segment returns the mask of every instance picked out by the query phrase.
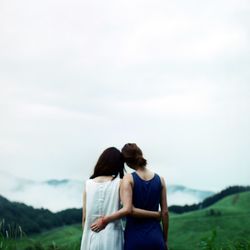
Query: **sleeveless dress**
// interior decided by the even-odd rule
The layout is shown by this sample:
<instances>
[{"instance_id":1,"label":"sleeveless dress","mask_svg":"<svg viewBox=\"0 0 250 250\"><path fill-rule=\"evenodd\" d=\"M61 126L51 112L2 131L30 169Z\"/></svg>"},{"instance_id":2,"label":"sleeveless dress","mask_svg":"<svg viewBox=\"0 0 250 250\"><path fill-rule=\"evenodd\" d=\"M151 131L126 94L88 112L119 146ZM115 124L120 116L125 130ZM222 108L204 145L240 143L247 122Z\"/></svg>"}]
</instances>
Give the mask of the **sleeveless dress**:
<instances>
[{"instance_id":1,"label":"sleeveless dress","mask_svg":"<svg viewBox=\"0 0 250 250\"><path fill-rule=\"evenodd\" d=\"M119 187L120 183L120 178L118 177L113 180L101 183L98 183L90 179L86 181L86 216L84 228L82 237L81 246L81 250L123 250L124 238L123 234L124 234L121 220L117 220L108 224L105 229L97 233L92 231L90 228L91 224L98 218L103 215L108 215L113 213L120 209Z\"/></svg>"},{"instance_id":2,"label":"sleeveless dress","mask_svg":"<svg viewBox=\"0 0 250 250\"><path fill-rule=\"evenodd\" d=\"M127 215L127 220L124 237L125 241L124 250L166 250L163 236L163 232L161 228L160 221L155 219L135 218ZM141 179L137 173L133 172L132 174L134 182L133 193L133 205L138 208L154 211L158 211L161 198L161 194L162 186L160 177L156 173L151 180L147 181Z\"/></svg>"}]
</instances>

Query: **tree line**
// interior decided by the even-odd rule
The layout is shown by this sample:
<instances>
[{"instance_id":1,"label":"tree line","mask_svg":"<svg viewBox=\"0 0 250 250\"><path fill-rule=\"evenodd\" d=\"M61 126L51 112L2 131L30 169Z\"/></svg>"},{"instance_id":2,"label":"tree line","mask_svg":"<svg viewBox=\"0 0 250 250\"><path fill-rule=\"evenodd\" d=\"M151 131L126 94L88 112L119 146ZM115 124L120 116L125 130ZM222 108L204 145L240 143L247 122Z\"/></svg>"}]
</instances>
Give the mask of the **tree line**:
<instances>
[{"instance_id":1,"label":"tree line","mask_svg":"<svg viewBox=\"0 0 250 250\"><path fill-rule=\"evenodd\" d=\"M227 188L218 193L211 196L205 199L201 202L196 204L190 205L179 206L177 205L173 205L169 207L169 211L174 213L181 214L187 212L195 211L201 209L206 208L214 204L223 198L227 197L227 196L243 192L250 191L250 186L231 186Z\"/></svg>"},{"instance_id":2,"label":"tree line","mask_svg":"<svg viewBox=\"0 0 250 250\"><path fill-rule=\"evenodd\" d=\"M46 230L65 225L69 225L79 223L81 222L81 209L73 208L54 213L47 209L36 209L31 206L28 206L22 203L16 202L11 202L2 196L0 196L0 222L1 226L0 229L2 234L6 234L6 230L8 232L14 231L11 229L15 228L20 227L23 232L27 234L38 233Z\"/></svg>"}]
</instances>

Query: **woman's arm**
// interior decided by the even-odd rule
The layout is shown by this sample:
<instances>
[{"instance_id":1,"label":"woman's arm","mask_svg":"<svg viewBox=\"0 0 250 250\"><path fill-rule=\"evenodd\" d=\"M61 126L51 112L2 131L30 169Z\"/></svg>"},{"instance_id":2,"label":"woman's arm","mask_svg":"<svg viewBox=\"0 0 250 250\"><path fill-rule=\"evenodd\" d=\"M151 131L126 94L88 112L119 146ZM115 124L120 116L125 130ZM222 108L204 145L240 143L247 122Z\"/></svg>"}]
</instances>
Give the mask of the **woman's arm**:
<instances>
[{"instance_id":1,"label":"woman's arm","mask_svg":"<svg viewBox=\"0 0 250 250\"><path fill-rule=\"evenodd\" d=\"M161 212L157 211L158 212L154 211L146 210L138 208L137 208L132 205L132 213L130 215L137 218L151 218L160 220L161 218ZM133 188L133 179L131 175L129 175L130 180L132 188Z\"/></svg>"},{"instance_id":2,"label":"woman's arm","mask_svg":"<svg viewBox=\"0 0 250 250\"><path fill-rule=\"evenodd\" d=\"M105 217L108 223L115 220L127 215L130 215L134 217L141 218L151 218L160 219L161 217L161 213L159 212L152 211L135 208L132 204L132 199L133 193L132 195L133 185L133 179L131 175L126 175L122 181L120 192L120 195L123 206L123 208L119 210L115 213L113 215L107 216Z\"/></svg>"},{"instance_id":3,"label":"woman's arm","mask_svg":"<svg viewBox=\"0 0 250 250\"><path fill-rule=\"evenodd\" d=\"M132 207L132 211L131 216L138 218L148 218L159 219L160 221L161 217L161 213L159 210L158 212L154 211L145 210L134 207Z\"/></svg>"},{"instance_id":4,"label":"woman's arm","mask_svg":"<svg viewBox=\"0 0 250 250\"><path fill-rule=\"evenodd\" d=\"M160 202L161 208L161 214L162 218L163 232L164 239L167 245L168 238L169 220L169 215L167 203L167 191L165 181L161 176L162 187L161 204Z\"/></svg>"},{"instance_id":5,"label":"woman's arm","mask_svg":"<svg viewBox=\"0 0 250 250\"><path fill-rule=\"evenodd\" d=\"M121 199L123 206L121 209L114 213L113 214L102 217L96 221L91 225L91 229L96 232L101 230L105 228L107 224L111 222L121 218L125 216L130 215L134 217L143 218L151 218L160 219L161 215L159 212L150 211L136 208L135 209L132 205L132 196L133 184L133 180L132 175L128 174L126 175L125 175L121 183L120 193Z\"/></svg>"},{"instance_id":6,"label":"woman's arm","mask_svg":"<svg viewBox=\"0 0 250 250\"><path fill-rule=\"evenodd\" d=\"M130 180L130 179L127 174L123 179L121 183L120 189L120 193L122 204L123 202L123 207L119 210L110 215L104 216L98 219L91 225L91 229L96 232L97 232L105 228L107 224L111 222L121 218L129 214L131 214L132 210L132 188Z\"/></svg>"},{"instance_id":7,"label":"woman's arm","mask_svg":"<svg viewBox=\"0 0 250 250\"><path fill-rule=\"evenodd\" d=\"M84 191L83 194L83 202L82 217L82 229L84 229L84 227L86 216L86 191Z\"/></svg>"},{"instance_id":8,"label":"woman's arm","mask_svg":"<svg viewBox=\"0 0 250 250\"><path fill-rule=\"evenodd\" d=\"M137 208L133 206L132 201L132 196L133 184L134 186L132 175L128 174L130 175L126 175L126 178L122 181L125 181L123 188L121 190L121 199L123 204L124 200L125 202L128 201L123 199L125 198L124 195L124 189L126 192L126 188L128 189L129 187L129 194L131 198L130 203L131 201L132 207L131 213L128 214L134 217L141 218L151 218L160 219L161 217L161 213L159 212L151 211Z\"/></svg>"}]
</instances>

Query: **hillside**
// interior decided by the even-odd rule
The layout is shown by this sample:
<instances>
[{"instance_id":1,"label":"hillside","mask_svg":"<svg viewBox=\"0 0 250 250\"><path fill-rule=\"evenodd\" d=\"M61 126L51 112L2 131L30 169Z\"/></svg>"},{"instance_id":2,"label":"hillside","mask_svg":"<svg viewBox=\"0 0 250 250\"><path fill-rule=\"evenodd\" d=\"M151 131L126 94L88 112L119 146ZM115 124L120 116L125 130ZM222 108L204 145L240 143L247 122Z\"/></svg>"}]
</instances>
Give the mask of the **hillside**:
<instances>
[{"instance_id":1,"label":"hillside","mask_svg":"<svg viewBox=\"0 0 250 250\"><path fill-rule=\"evenodd\" d=\"M203 208L206 208L214 204L220 200L230 195L248 191L250 191L250 186L231 186L227 188L226 188L219 192L204 199L203 201L196 204L190 205L181 206L175 205L169 207L169 210L172 212L179 214L185 213L187 212L199 210Z\"/></svg>"},{"instance_id":2,"label":"hillside","mask_svg":"<svg viewBox=\"0 0 250 250\"><path fill-rule=\"evenodd\" d=\"M37 233L60 226L78 223L81 221L81 213L79 209L68 209L57 213L53 213L47 209L35 209L22 203L15 202L11 202L4 197L0 196L0 222L5 221L2 223L1 230L4 233L10 225L13 228L17 228L21 225L22 230L27 234Z\"/></svg>"},{"instance_id":3,"label":"hillside","mask_svg":"<svg viewBox=\"0 0 250 250\"><path fill-rule=\"evenodd\" d=\"M0 221L4 219L5 222L1 230L5 231L9 224L14 228L21 226L22 230L27 234L38 233L57 227L65 225L70 225L81 222L81 209L69 209L54 213L46 209L36 209L32 207L22 203L15 202L11 202L4 197L0 196ZM204 200L203 202L189 206L172 206L168 209L172 212L177 213L184 213L190 211L200 210L202 208L207 207L221 199L233 193L237 193L248 190L250 189L249 187L235 186L224 189L218 193Z\"/></svg>"},{"instance_id":4,"label":"hillside","mask_svg":"<svg viewBox=\"0 0 250 250\"><path fill-rule=\"evenodd\" d=\"M221 200L215 204L208 208L179 215L170 213L170 221L169 244L170 250L192 250L209 249L213 250L217 249L224 250L232 249L239 250L245 250L250 249L250 209L250 192L245 192L233 195L232 195ZM31 247L37 245L38 249L59 249L57 250L79 249L82 231L80 225L73 225L59 228L11 243L13 245L18 245L18 249L37 249Z\"/></svg>"},{"instance_id":5,"label":"hillside","mask_svg":"<svg viewBox=\"0 0 250 250\"><path fill-rule=\"evenodd\" d=\"M232 195L221 200L208 208L193 212L186 213L181 215L171 215L170 220L170 239L172 239L170 245L174 247L173 249L177 250L202 249L199 245L202 239L206 239L206 242L212 241L216 245L225 246L232 243L237 244L236 242L241 240L250 242L250 209L249 211L250 203L250 192L245 192L233 195ZM240 249L250 249L250 244L248 248L241 247ZM232 248L224 248L228 250Z\"/></svg>"}]
</instances>

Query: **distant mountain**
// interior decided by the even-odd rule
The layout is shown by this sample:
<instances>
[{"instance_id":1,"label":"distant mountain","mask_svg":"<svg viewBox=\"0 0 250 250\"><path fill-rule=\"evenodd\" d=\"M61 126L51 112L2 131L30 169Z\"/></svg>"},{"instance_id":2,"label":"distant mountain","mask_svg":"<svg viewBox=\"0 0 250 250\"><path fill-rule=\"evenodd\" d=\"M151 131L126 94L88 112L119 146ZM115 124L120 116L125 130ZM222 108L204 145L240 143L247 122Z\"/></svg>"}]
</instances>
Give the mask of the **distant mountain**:
<instances>
[{"instance_id":1,"label":"distant mountain","mask_svg":"<svg viewBox=\"0 0 250 250\"><path fill-rule=\"evenodd\" d=\"M55 186L64 185L70 183L70 180L66 179L60 180L53 179L51 180L45 181L45 183L49 184L47 185Z\"/></svg>"},{"instance_id":2,"label":"distant mountain","mask_svg":"<svg viewBox=\"0 0 250 250\"><path fill-rule=\"evenodd\" d=\"M21 202L39 208L47 208L54 212L73 207L80 208L82 205L82 193L84 189L84 181L65 179L60 180L54 179L44 181L40 182L22 178L19 178L4 172L0 172L0 190L1 194L11 200ZM192 189L179 185L168 185L168 205L181 205L198 203L210 196L215 192Z\"/></svg>"},{"instance_id":3,"label":"distant mountain","mask_svg":"<svg viewBox=\"0 0 250 250\"><path fill-rule=\"evenodd\" d=\"M0 172L0 194L4 196L10 200L21 202L32 206L38 208L47 208L54 212L69 208L78 207L79 209L82 205L82 194L84 185L84 181L64 179L60 180L53 179L39 182L27 179L21 178L16 177L9 174Z\"/></svg>"}]
</instances>

